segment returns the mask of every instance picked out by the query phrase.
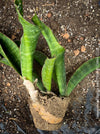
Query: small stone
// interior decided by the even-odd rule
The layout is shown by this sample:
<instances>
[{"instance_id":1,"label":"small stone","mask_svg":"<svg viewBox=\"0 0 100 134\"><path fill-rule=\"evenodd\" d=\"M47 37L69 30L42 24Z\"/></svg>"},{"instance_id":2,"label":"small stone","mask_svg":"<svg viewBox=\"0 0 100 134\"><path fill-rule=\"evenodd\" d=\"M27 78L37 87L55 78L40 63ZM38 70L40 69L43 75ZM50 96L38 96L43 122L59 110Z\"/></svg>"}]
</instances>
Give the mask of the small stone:
<instances>
[{"instance_id":1,"label":"small stone","mask_svg":"<svg viewBox=\"0 0 100 134\"><path fill-rule=\"evenodd\" d=\"M8 82L7 85L9 88L11 84Z\"/></svg>"},{"instance_id":2,"label":"small stone","mask_svg":"<svg viewBox=\"0 0 100 134\"><path fill-rule=\"evenodd\" d=\"M84 39L84 37L80 37L80 40L83 41Z\"/></svg>"},{"instance_id":3,"label":"small stone","mask_svg":"<svg viewBox=\"0 0 100 134\"><path fill-rule=\"evenodd\" d=\"M33 11L31 8L30 10L31 14Z\"/></svg>"},{"instance_id":4,"label":"small stone","mask_svg":"<svg viewBox=\"0 0 100 134\"><path fill-rule=\"evenodd\" d=\"M71 43L71 39L68 39L68 43Z\"/></svg>"},{"instance_id":5,"label":"small stone","mask_svg":"<svg viewBox=\"0 0 100 134\"><path fill-rule=\"evenodd\" d=\"M67 54L69 51L69 49L66 49Z\"/></svg>"},{"instance_id":6,"label":"small stone","mask_svg":"<svg viewBox=\"0 0 100 134\"><path fill-rule=\"evenodd\" d=\"M79 55L80 51L77 49L78 50L74 50L74 52L75 56Z\"/></svg>"},{"instance_id":7,"label":"small stone","mask_svg":"<svg viewBox=\"0 0 100 134\"><path fill-rule=\"evenodd\" d=\"M60 35L63 36L64 39L67 39L71 36L67 33Z\"/></svg>"},{"instance_id":8,"label":"small stone","mask_svg":"<svg viewBox=\"0 0 100 134\"><path fill-rule=\"evenodd\" d=\"M81 52L85 52L86 50L85 46L81 46Z\"/></svg>"},{"instance_id":9,"label":"small stone","mask_svg":"<svg viewBox=\"0 0 100 134\"><path fill-rule=\"evenodd\" d=\"M1 63L1 67L3 67L5 65Z\"/></svg>"},{"instance_id":10,"label":"small stone","mask_svg":"<svg viewBox=\"0 0 100 134\"><path fill-rule=\"evenodd\" d=\"M48 18L51 18L52 17L52 13L49 12L47 15Z\"/></svg>"}]
</instances>

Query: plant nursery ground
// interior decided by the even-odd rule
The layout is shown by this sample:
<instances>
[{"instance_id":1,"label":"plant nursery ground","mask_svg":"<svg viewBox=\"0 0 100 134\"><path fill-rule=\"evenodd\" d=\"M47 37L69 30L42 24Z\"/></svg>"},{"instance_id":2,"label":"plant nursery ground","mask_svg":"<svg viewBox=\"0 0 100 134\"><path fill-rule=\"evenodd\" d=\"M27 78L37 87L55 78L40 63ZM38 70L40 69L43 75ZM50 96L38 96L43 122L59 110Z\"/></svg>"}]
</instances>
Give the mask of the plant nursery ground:
<instances>
[{"instance_id":1,"label":"plant nursery ground","mask_svg":"<svg viewBox=\"0 0 100 134\"><path fill-rule=\"evenodd\" d=\"M100 81L99 77L97 80L97 75L99 75L99 72L95 71L89 75L78 85L70 96L71 100L64 119L64 122L60 130L56 131L49 132L38 130L35 127L32 119L27 101L27 93L24 86L23 87L23 82L18 74L11 68L5 65L0 63L0 133L3 134L40 134L38 133L45 134L100 134L100 119L96 118L97 114L97 104L96 95L97 97L96 82ZM65 61L67 82L76 69L86 61L94 57L99 56L100 34L100 1L98 0L38 0L23 0L24 16L27 20L31 22L31 19L35 12L36 12L40 19L47 25L51 28L58 41L65 49ZM8 36L13 40L19 40L22 35L22 28L18 21L17 16L15 9L13 0L0 0L0 31ZM50 57L50 53L48 48L46 42L42 36L41 36L38 42L37 49L43 52Z\"/></svg>"}]
</instances>

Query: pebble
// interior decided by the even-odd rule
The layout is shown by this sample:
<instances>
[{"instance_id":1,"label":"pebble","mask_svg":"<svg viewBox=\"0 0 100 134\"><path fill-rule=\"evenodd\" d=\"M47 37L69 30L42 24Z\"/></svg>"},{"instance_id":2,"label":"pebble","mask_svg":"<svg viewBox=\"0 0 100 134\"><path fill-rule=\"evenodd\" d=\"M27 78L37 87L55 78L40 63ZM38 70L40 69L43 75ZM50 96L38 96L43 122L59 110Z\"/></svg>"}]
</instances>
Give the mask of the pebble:
<instances>
[{"instance_id":1,"label":"pebble","mask_svg":"<svg viewBox=\"0 0 100 134\"><path fill-rule=\"evenodd\" d=\"M68 43L71 43L71 39L68 39Z\"/></svg>"},{"instance_id":2,"label":"pebble","mask_svg":"<svg viewBox=\"0 0 100 134\"><path fill-rule=\"evenodd\" d=\"M80 40L83 41L85 39L82 37L80 37Z\"/></svg>"},{"instance_id":3,"label":"pebble","mask_svg":"<svg viewBox=\"0 0 100 134\"><path fill-rule=\"evenodd\" d=\"M69 51L69 49L66 49L67 54Z\"/></svg>"},{"instance_id":4,"label":"pebble","mask_svg":"<svg viewBox=\"0 0 100 134\"><path fill-rule=\"evenodd\" d=\"M81 52L85 52L86 50L85 46L82 45L81 48Z\"/></svg>"},{"instance_id":5,"label":"pebble","mask_svg":"<svg viewBox=\"0 0 100 134\"><path fill-rule=\"evenodd\" d=\"M9 88L11 84L8 82L7 81L7 85Z\"/></svg>"},{"instance_id":6,"label":"pebble","mask_svg":"<svg viewBox=\"0 0 100 134\"><path fill-rule=\"evenodd\" d=\"M31 14L33 11L31 8L30 10Z\"/></svg>"},{"instance_id":7,"label":"pebble","mask_svg":"<svg viewBox=\"0 0 100 134\"><path fill-rule=\"evenodd\" d=\"M52 17L52 13L50 11L47 15L48 18L51 18Z\"/></svg>"},{"instance_id":8,"label":"pebble","mask_svg":"<svg viewBox=\"0 0 100 134\"><path fill-rule=\"evenodd\" d=\"M75 56L79 55L80 51L77 49L78 50L74 50L74 52Z\"/></svg>"},{"instance_id":9,"label":"pebble","mask_svg":"<svg viewBox=\"0 0 100 134\"><path fill-rule=\"evenodd\" d=\"M63 34L62 35L64 39L67 39L71 36L67 33Z\"/></svg>"}]
</instances>

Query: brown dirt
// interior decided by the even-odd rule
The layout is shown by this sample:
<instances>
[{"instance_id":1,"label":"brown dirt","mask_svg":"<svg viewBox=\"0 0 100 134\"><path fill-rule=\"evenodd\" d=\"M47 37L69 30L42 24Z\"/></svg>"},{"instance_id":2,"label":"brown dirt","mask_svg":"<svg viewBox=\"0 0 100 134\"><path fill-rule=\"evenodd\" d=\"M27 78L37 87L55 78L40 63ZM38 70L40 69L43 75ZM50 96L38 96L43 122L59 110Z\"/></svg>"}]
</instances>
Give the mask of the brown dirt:
<instances>
[{"instance_id":1,"label":"brown dirt","mask_svg":"<svg viewBox=\"0 0 100 134\"><path fill-rule=\"evenodd\" d=\"M24 17L31 22L31 18L36 10L38 15L48 26L50 26L59 42L66 50L65 55L65 59L67 82L70 77L79 66L86 61L91 58L99 55L96 52L96 48L98 48L98 41L100 38L100 7L99 0L86 0L88 1L80 0L53 0L49 1L39 0L23 0L24 8ZM38 134L38 132L34 125L27 101L27 93L22 85L22 81L17 73L11 68L5 65L0 64L0 133L19 134ZM64 123L62 128L55 133L61 134L65 133L67 134L71 133L82 134L80 133L87 134L92 134L96 132L96 131L100 129L100 120L96 118L96 104L97 106L96 97L96 91L95 87L96 79L96 73L95 71L89 75L78 85L70 96L71 100L64 119ZM18 21L13 2L13 0L0 0L0 32L5 34L11 38L15 40L19 40L22 34L22 28ZM50 56L50 52L45 41L41 35L38 45L37 49L41 51ZM63 38L66 32L69 37L69 39ZM74 51L79 50L79 53L76 57ZM51 17L48 17L48 13L51 13ZM86 47L84 52L82 46ZM53 133L48 131L47 134Z\"/></svg>"}]
</instances>

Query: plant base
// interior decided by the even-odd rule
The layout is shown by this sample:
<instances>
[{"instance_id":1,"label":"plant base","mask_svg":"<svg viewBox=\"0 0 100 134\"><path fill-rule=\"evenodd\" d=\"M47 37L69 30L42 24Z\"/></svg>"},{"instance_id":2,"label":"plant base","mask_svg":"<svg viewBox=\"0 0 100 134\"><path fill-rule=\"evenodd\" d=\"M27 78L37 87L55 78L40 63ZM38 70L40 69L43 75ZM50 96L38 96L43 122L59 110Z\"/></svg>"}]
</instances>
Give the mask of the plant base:
<instances>
[{"instance_id":1,"label":"plant base","mask_svg":"<svg viewBox=\"0 0 100 134\"><path fill-rule=\"evenodd\" d=\"M67 109L69 102L70 99L68 98L63 98L57 97L54 93L50 93L52 92L45 94L47 93L40 93L39 91L38 96L38 98L36 102L33 102L30 98L29 101L29 105L31 113L32 114L34 123L36 127L37 128L41 130L46 130L48 131L57 130L61 127L63 120L64 115L65 117L65 113Z\"/></svg>"}]
</instances>

